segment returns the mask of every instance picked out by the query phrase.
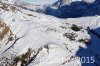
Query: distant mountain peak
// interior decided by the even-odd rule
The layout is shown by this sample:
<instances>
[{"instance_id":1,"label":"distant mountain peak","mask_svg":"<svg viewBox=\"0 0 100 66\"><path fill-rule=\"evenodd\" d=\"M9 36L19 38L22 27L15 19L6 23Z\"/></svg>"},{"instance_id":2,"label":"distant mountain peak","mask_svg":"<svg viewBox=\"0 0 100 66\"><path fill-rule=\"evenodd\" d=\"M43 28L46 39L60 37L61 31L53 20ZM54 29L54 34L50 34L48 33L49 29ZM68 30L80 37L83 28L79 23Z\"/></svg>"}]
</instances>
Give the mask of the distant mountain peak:
<instances>
[{"instance_id":1,"label":"distant mountain peak","mask_svg":"<svg viewBox=\"0 0 100 66\"><path fill-rule=\"evenodd\" d=\"M70 5L72 2L77 1L82 1L86 3L92 3L98 0L58 0L55 4L54 2L54 6L59 7L66 5Z\"/></svg>"}]
</instances>

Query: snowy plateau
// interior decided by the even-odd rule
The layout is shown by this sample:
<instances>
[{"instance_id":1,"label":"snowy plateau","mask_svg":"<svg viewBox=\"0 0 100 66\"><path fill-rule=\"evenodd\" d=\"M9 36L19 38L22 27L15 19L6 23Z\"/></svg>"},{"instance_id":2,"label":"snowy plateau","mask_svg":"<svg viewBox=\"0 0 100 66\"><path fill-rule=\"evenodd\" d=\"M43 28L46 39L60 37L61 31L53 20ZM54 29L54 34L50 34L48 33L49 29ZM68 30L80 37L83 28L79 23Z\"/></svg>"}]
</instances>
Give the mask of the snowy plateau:
<instances>
[{"instance_id":1,"label":"snowy plateau","mask_svg":"<svg viewBox=\"0 0 100 66\"><path fill-rule=\"evenodd\" d=\"M40 5L34 5L29 3L21 2L18 0L0 0L0 66L100 66L100 0L84 0L80 1L64 0L59 0L51 5L44 5L46 6Z\"/></svg>"}]
</instances>

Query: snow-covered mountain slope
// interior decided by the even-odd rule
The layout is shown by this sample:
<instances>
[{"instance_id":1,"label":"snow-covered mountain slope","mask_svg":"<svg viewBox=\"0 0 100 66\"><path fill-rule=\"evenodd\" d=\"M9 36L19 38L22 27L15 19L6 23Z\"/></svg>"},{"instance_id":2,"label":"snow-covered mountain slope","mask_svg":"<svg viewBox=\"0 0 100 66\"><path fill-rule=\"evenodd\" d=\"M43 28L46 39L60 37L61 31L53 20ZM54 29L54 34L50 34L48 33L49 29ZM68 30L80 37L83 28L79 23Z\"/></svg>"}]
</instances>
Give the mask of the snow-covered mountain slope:
<instances>
[{"instance_id":1,"label":"snow-covered mountain slope","mask_svg":"<svg viewBox=\"0 0 100 66\"><path fill-rule=\"evenodd\" d=\"M33 4L24 2L20 2L16 4L18 6L24 9L25 9L36 12L41 13L43 13L46 7L46 5L39 5L35 4L37 5Z\"/></svg>"},{"instance_id":2,"label":"snow-covered mountain slope","mask_svg":"<svg viewBox=\"0 0 100 66\"><path fill-rule=\"evenodd\" d=\"M43 10L45 7L44 8L45 4L43 5L39 4L41 5L37 4L36 4L24 2L21 0L0 0L1 3L5 3L13 5L15 5L24 9L31 10L29 11L40 12L38 13L43 12Z\"/></svg>"},{"instance_id":3,"label":"snow-covered mountain slope","mask_svg":"<svg viewBox=\"0 0 100 66\"><path fill-rule=\"evenodd\" d=\"M93 66L100 65L99 58L100 58L100 54L99 50L100 50L99 46L100 40L100 32L98 31L100 26L100 16L86 17L76 18L62 19L47 15L34 12L27 10L17 6L1 3L0 4L0 66L83 66L83 65L80 60L75 57L86 56L83 54L86 54L87 58L89 55L89 57L93 55L94 56L96 61L93 63L91 63L87 66ZM80 47L84 49L85 50L81 50ZM97 46L97 48L94 48L94 46ZM97 43L96 41L97 39Z\"/></svg>"}]
</instances>

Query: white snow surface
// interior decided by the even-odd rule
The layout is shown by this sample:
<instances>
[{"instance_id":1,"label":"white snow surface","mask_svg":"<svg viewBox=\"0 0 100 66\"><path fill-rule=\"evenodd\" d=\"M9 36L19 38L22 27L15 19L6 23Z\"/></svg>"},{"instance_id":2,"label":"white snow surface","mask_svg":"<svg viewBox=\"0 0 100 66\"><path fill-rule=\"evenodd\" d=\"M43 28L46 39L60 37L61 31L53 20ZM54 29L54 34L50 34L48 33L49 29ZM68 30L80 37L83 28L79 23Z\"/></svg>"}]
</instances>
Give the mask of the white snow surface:
<instances>
[{"instance_id":1,"label":"white snow surface","mask_svg":"<svg viewBox=\"0 0 100 66\"><path fill-rule=\"evenodd\" d=\"M75 60L68 59L72 56L79 57L76 55L79 48L80 46L86 49L87 47L85 43L79 42L77 41L80 39L87 39L85 38L91 39L91 37L88 33L86 29L88 28L86 27L90 27L91 29L95 29L100 27L100 15L89 17L72 18L62 19L47 15L38 13L23 9L24 8L17 7L15 8L19 9L13 12L11 11L13 10L9 10L7 11L1 8L0 9L0 19L9 27L13 34L13 40L8 43L5 42L9 39L7 39L7 36L9 36L9 34L5 35L5 37L0 42L0 58L1 60L0 65L3 66L10 66L5 64L7 60L3 60L2 58L10 58L9 62L12 62L11 57L16 57L26 53L28 49L29 48L30 48L36 52L42 47L42 49L38 54L34 60L29 64L26 66L82 66L82 65L79 59L73 59ZM77 36L74 41L72 40L63 35L66 33L73 33ZM71 26L74 24L82 27L82 30L80 31L73 31L71 28ZM21 62L20 62L16 64L18 65L16 66L21 66ZM48 46L50 48L48 48L44 46ZM59 61L54 61L56 60L61 60ZM100 40L99 37L98 40ZM69 60L69 62L66 61ZM95 37L97 38L96 35ZM9 5L8 7L10 7ZM17 39L18 37L18 41ZM34 55L34 52L33 53Z\"/></svg>"}]
</instances>

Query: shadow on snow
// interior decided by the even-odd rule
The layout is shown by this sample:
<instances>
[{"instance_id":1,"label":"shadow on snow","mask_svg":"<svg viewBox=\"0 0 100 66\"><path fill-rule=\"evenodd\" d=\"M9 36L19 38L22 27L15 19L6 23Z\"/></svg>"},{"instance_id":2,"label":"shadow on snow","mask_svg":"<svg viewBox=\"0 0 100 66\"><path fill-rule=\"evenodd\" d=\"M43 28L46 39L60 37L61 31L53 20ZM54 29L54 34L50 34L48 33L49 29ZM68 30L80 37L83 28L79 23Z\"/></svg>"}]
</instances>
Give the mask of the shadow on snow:
<instances>
[{"instance_id":1,"label":"shadow on snow","mask_svg":"<svg viewBox=\"0 0 100 66\"><path fill-rule=\"evenodd\" d=\"M87 48L84 48L80 47L76 54L77 56L81 58L80 60L82 64L82 66L100 66L100 28L99 28L92 30L92 29L87 31L89 32L91 38L90 41L91 41L87 46ZM84 58L85 56L85 60Z\"/></svg>"}]
</instances>

